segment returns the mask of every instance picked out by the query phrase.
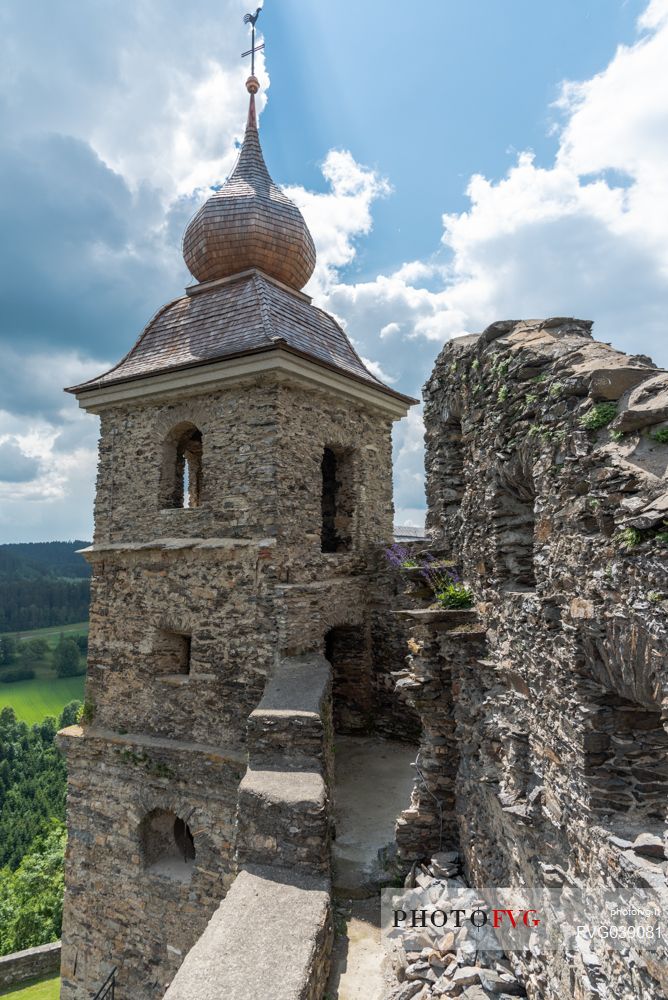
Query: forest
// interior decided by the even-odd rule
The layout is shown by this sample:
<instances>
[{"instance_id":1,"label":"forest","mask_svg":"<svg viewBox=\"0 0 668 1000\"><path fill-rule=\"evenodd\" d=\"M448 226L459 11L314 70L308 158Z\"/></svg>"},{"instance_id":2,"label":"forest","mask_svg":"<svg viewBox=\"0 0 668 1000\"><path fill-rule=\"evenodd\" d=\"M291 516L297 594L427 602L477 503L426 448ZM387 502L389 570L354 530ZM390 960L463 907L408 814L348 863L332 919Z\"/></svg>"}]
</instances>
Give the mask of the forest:
<instances>
[{"instance_id":1,"label":"forest","mask_svg":"<svg viewBox=\"0 0 668 1000\"><path fill-rule=\"evenodd\" d=\"M47 718L40 724L30 727L19 721L11 707L0 710L0 955L56 940L60 933L62 913L66 778L65 764L55 744L55 736L58 729L74 723L81 708L80 702L73 702L66 706L58 720Z\"/></svg>"},{"instance_id":2,"label":"forest","mask_svg":"<svg viewBox=\"0 0 668 1000\"><path fill-rule=\"evenodd\" d=\"M22 543L0 545L0 633L23 631L84 621L88 615L90 580L90 569L86 561L77 551L90 543L80 540L69 542Z\"/></svg>"}]
</instances>

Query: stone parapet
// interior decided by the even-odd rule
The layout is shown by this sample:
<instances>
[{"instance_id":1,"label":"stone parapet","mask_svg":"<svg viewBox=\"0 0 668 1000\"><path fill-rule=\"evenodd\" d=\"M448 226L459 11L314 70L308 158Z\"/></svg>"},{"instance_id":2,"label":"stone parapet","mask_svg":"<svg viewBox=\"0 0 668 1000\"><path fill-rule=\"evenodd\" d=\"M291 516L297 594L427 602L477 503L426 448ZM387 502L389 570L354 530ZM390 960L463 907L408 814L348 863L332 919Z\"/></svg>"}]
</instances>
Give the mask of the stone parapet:
<instances>
[{"instance_id":1,"label":"stone parapet","mask_svg":"<svg viewBox=\"0 0 668 1000\"><path fill-rule=\"evenodd\" d=\"M59 941L38 947L28 949L0 957L0 990L19 985L31 980L57 974L60 968L61 952L61 944Z\"/></svg>"},{"instance_id":2,"label":"stone parapet","mask_svg":"<svg viewBox=\"0 0 668 1000\"><path fill-rule=\"evenodd\" d=\"M240 866L262 863L299 870L312 875L329 874L330 812L329 790L331 741L331 666L320 653L282 659L268 684L258 707L250 716L248 737L249 767L240 785L237 814L237 860Z\"/></svg>"},{"instance_id":3,"label":"stone parapet","mask_svg":"<svg viewBox=\"0 0 668 1000\"><path fill-rule=\"evenodd\" d=\"M332 934L329 882L275 867L252 867L240 872L233 886L200 939L188 955L165 995L163 1000L220 1000L227 997L236 1000L320 1000L327 980Z\"/></svg>"}]
</instances>

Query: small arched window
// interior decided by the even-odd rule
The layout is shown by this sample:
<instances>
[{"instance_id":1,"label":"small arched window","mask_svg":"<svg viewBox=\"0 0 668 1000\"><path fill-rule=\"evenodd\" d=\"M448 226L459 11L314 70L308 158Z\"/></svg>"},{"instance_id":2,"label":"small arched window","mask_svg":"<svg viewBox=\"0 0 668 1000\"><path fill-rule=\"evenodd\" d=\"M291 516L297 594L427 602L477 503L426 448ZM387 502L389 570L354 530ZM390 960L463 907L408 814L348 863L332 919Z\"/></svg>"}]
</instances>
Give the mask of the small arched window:
<instances>
[{"instance_id":1,"label":"small arched window","mask_svg":"<svg viewBox=\"0 0 668 1000\"><path fill-rule=\"evenodd\" d=\"M164 448L161 487L162 508L195 508L200 506L202 493L202 465L203 441L201 432L194 424L184 423L174 428L167 437Z\"/></svg>"},{"instance_id":2,"label":"small arched window","mask_svg":"<svg viewBox=\"0 0 668 1000\"><path fill-rule=\"evenodd\" d=\"M140 832L143 858L146 868L152 872L185 881L191 879L196 855L194 839L187 822L171 811L155 809L146 816L142 822Z\"/></svg>"}]
</instances>

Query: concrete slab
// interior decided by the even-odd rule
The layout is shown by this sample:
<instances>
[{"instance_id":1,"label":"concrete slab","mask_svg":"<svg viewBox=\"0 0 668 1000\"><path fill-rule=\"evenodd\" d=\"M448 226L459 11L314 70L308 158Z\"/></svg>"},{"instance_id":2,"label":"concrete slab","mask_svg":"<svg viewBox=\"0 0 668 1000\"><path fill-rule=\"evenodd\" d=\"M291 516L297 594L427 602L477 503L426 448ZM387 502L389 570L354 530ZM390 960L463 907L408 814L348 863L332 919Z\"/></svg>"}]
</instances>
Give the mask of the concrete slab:
<instances>
[{"instance_id":1,"label":"concrete slab","mask_svg":"<svg viewBox=\"0 0 668 1000\"><path fill-rule=\"evenodd\" d=\"M380 917L380 905L378 897L370 899L353 901L352 912L347 922L345 935L337 933L332 956L332 968L325 996L343 1000L383 1000L389 991L391 981L385 968L385 954L381 946Z\"/></svg>"},{"instance_id":2,"label":"concrete slab","mask_svg":"<svg viewBox=\"0 0 668 1000\"><path fill-rule=\"evenodd\" d=\"M381 740L376 737L354 737L337 735L335 739L335 769L334 814L337 834L332 849L334 870L333 881L336 894L340 896L360 897L374 892L373 879L378 870L378 851L394 842L394 828L397 817L409 805L414 779L414 770L410 765L416 760L417 748L411 744Z\"/></svg>"}]
</instances>

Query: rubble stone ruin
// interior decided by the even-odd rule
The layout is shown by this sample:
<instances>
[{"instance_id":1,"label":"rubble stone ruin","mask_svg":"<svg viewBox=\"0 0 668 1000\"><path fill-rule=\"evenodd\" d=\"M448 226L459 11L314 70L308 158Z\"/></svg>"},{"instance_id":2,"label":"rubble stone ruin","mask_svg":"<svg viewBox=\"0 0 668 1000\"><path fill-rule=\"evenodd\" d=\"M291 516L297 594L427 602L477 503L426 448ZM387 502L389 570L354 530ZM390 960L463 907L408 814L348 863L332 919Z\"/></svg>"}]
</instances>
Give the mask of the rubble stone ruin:
<instances>
[{"instance_id":1,"label":"rubble stone ruin","mask_svg":"<svg viewBox=\"0 0 668 1000\"><path fill-rule=\"evenodd\" d=\"M401 685L422 721L423 781L398 824L398 838L404 858L427 858L443 847L459 851L467 883L474 886L535 886L587 894L599 888L644 890L666 912L668 769L666 623L668 608L668 377L643 356L630 357L592 339L590 322L555 317L544 321L496 322L479 336L463 337L446 344L425 387L428 524L432 552L456 564L476 598L470 611L411 610L404 614L412 622L411 653ZM609 949L599 941L548 960L516 960L514 969L530 998L668 997L668 968L665 941L657 947ZM483 997L484 973L471 980L471 996ZM458 995L430 989L423 996Z\"/></svg>"},{"instance_id":2,"label":"rubble stone ruin","mask_svg":"<svg viewBox=\"0 0 668 1000\"><path fill-rule=\"evenodd\" d=\"M395 875L425 861L441 879L457 872L472 885L639 886L666 898L666 814L668 783L666 631L668 525L668 377L644 357L628 357L592 339L590 323L569 319L500 323L446 345L425 388L429 543L410 542L414 565L393 567L384 553L393 538L391 428L414 403L370 374L338 324L301 291L316 264L313 243L300 213L269 177L258 140L253 76L245 141L231 178L203 206L185 231L184 256L197 282L156 314L125 358L109 372L70 390L101 422L94 543L85 553L93 568L89 667L83 723L59 734L68 764L68 824L61 994L64 1000L89 1000L116 967L116 1000L323 999L333 938L331 865L335 734L419 741L413 793L397 817ZM652 998L668 995L668 966L664 948L562 953L548 963L525 955L496 968L452 954L396 959L387 997L495 996ZM471 607L443 608L419 569L424 560L466 581Z\"/></svg>"}]
</instances>

